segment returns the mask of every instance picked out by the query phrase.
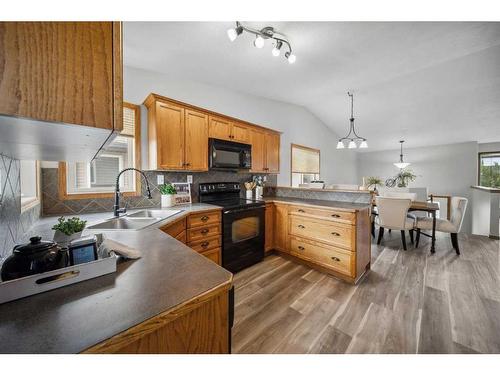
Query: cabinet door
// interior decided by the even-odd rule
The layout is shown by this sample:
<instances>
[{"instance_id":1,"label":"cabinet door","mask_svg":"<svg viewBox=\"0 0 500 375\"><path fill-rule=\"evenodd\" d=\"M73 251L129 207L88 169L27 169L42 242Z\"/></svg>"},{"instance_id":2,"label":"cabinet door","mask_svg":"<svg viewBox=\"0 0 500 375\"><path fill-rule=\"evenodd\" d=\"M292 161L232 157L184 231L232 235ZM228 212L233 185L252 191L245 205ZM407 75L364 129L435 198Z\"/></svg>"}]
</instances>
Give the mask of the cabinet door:
<instances>
[{"instance_id":1,"label":"cabinet door","mask_svg":"<svg viewBox=\"0 0 500 375\"><path fill-rule=\"evenodd\" d=\"M273 133L266 133L265 136L266 163L265 167L266 172L273 173L279 173L279 163L280 141L280 135Z\"/></svg>"},{"instance_id":2,"label":"cabinet door","mask_svg":"<svg viewBox=\"0 0 500 375\"><path fill-rule=\"evenodd\" d=\"M185 111L183 107L178 106L171 104L157 101L156 105L157 159L158 168L175 170L184 169L184 135Z\"/></svg>"},{"instance_id":3,"label":"cabinet door","mask_svg":"<svg viewBox=\"0 0 500 375\"><path fill-rule=\"evenodd\" d=\"M288 206L282 204L274 203L275 207L275 211L274 216L275 217L274 224L275 225L274 232L274 247L279 250L286 252L289 252L288 245Z\"/></svg>"},{"instance_id":4,"label":"cabinet door","mask_svg":"<svg viewBox=\"0 0 500 375\"><path fill-rule=\"evenodd\" d=\"M122 130L122 71L121 48L121 23L105 22L0 22L0 113L46 121L83 125L91 127Z\"/></svg>"},{"instance_id":5,"label":"cabinet door","mask_svg":"<svg viewBox=\"0 0 500 375\"><path fill-rule=\"evenodd\" d=\"M245 125L241 123L233 122L232 126L232 130L231 139L236 142L245 143L250 143L250 129Z\"/></svg>"},{"instance_id":6,"label":"cabinet door","mask_svg":"<svg viewBox=\"0 0 500 375\"><path fill-rule=\"evenodd\" d=\"M200 171L208 171L208 115L201 112L190 110L186 110L185 115L185 166L187 170Z\"/></svg>"},{"instance_id":7,"label":"cabinet door","mask_svg":"<svg viewBox=\"0 0 500 375\"><path fill-rule=\"evenodd\" d=\"M252 158L252 167L251 172L265 172L265 133L261 131L257 130L252 130L251 133Z\"/></svg>"},{"instance_id":8,"label":"cabinet door","mask_svg":"<svg viewBox=\"0 0 500 375\"><path fill-rule=\"evenodd\" d=\"M209 123L209 137L218 139L227 140L231 140L231 127L232 125L230 121L225 119L213 116L210 116Z\"/></svg>"},{"instance_id":9,"label":"cabinet door","mask_svg":"<svg viewBox=\"0 0 500 375\"><path fill-rule=\"evenodd\" d=\"M274 222L275 208L273 204L272 203L270 204L266 204L265 211L265 250L266 252L272 250L274 246L273 242L274 238Z\"/></svg>"}]
</instances>

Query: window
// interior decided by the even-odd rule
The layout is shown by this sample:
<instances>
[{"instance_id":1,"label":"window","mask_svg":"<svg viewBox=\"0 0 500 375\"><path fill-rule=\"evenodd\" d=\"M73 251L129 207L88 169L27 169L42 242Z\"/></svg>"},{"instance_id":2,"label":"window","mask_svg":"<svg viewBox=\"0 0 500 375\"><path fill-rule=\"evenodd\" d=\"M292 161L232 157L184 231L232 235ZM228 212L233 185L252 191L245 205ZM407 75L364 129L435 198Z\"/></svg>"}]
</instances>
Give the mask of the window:
<instances>
[{"instance_id":1,"label":"window","mask_svg":"<svg viewBox=\"0 0 500 375\"><path fill-rule=\"evenodd\" d=\"M292 144L291 147L291 187L298 187L302 184L311 182L320 179L320 150L308 147Z\"/></svg>"},{"instance_id":2,"label":"window","mask_svg":"<svg viewBox=\"0 0 500 375\"><path fill-rule=\"evenodd\" d=\"M38 204L39 202L40 171L39 162L30 160L20 160L20 173L21 195L21 211L26 210Z\"/></svg>"},{"instance_id":3,"label":"window","mask_svg":"<svg viewBox=\"0 0 500 375\"><path fill-rule=\"evenodd\" d=\"M500 152L489 152L487 153L479 153L479 165L478 174L479 172L478 181L478 185L488 187L500 188Z\"/></svg>"},{"instance_id":4,"label":"window","mask_svg":"<svg viewBox=\"0 0 500 375\"><path fill-rule=\"evenodd\" d=\"M123 129L115 139L101 151L100 155L91 162L78 162L60 163L59 169L60 187L60 196L66 199L73 199L95 197L111 197L115 189L116 177L121 169L132 167L140 168L140 106L124 103L123 114ZM120 179L120 190L128 195L137 195L140 190L140 177L135 172L131 171L123 174Z\"/></svg>"}]
</instances>

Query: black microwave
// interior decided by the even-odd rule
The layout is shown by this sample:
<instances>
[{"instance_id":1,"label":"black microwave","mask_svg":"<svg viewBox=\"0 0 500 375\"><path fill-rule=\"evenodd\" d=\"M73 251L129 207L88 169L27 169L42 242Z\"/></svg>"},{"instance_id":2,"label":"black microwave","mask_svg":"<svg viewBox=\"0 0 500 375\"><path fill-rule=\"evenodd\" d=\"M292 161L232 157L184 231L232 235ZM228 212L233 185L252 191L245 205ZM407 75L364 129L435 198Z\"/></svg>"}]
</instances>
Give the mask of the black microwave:
<instances>
[{"instance_id":1,"label":"black microwave","mask_svg":"<svg viewBox=\"0 0 500 375\"><path fill-rule=\"evenodd\" d=\"M246 170L251 169L251 145L229 141L219 140L220 139L209 138L209 168L215 170Z\"/></svg>"}]
</instances>

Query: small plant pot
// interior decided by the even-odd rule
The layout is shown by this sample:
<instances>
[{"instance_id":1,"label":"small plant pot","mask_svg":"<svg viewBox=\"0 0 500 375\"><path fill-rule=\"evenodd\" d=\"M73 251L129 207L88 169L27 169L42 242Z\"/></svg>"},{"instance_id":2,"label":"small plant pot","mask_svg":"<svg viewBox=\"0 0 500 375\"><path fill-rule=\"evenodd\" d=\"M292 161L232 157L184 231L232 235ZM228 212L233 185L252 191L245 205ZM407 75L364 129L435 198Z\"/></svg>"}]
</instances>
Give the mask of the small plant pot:
<instances>
[{"instance_id":1,"label":"small plant pot","mask_svg":"<svg viewBox=\"0 0 500 375\"><path fill-rule=\"evenodd\" d=\"M82 234L82 231L68 235L67 235L62 232L58 230L57 229L54 233L53 241L57 243L62 246L66 246L67 245L73 240L80 238Z\"/></svg>"},{"instance_id":2,"label":"small plant pot","mask_svg":"<svg viewBox=\"0 0 500 375\"><path fill-rule=\"evenodd\" d=\"M174 196L171 194L167 194L165 195L161 195L161 207L170 207L174 206Z\"/></svg>"}]
</instances>

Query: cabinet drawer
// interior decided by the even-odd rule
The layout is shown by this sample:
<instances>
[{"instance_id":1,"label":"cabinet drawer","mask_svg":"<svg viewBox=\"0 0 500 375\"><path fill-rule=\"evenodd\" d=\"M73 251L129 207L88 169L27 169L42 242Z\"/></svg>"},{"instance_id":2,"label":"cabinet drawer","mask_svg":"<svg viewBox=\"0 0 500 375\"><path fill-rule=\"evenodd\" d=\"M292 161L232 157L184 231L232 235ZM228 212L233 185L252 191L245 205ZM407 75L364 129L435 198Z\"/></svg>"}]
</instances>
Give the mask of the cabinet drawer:
<instances>
[{"instance_id":1,"label":"cabinet drawer","mask_svg":"<svg viewBox=\"0 0 500 375\"><path fill-rule=\"evenodd\" d=\"M355 224L355 213L327 209L306 207L304 206L290 206L290 214L292 214L322 219L351 224Z\"/></svg>"},{"instance_id":2,"label":"cabinet drawer","mask_svg":"<svg viewBox=\"0 0 500 375\"><path fill-rule=\"evenodd\" d=\"M220 234L215 236L203 239L196 241L192 241L188 242L188 246L194 250L198 252L203 252L206 250L212 249L216 247L221 247L221 238Z\"/></svg>"},{"instance_id":3,"label":"cabinet drawer","mask_svg":"<svg viewBox=\"0 0 500 375\"><path fill-rule=\"evenodd\" d=\"M169 223L161 227L160 229L164 232L168 234L173 237L177 237L180 233L185 231L186 227L186 220L187 219L183 218L179 220L172 223Z\"/></svg>"},{"instance_id":4,"label":"cabinet drawer","mask_svg":"<svg viewBox=\"0 0 500 375\"><path fill-rule=\"evenodd\" d=\"M175 237L177 240L185 244L186 244L187 240L186 242L186 231L184 230L181 232L176 236Z\"/></svg>"},{"instance_id":5,"label":"cabinet drawer","mask_svg":"<svg viewBox=\"0 0 500 375\"><path fill-rule=\"evenodd\" d=\"M218 223L213 225L207 226L197 227L188 229L187 236L188 241L193 241L220 234L220 223Z\"/></svg>"},{"instance_id":6,"label":"cabinet drawer","mask_svg":"<svg viewBox=\"0 0 500 375\"><path fill-rule=\"evenodd\" d=\"M339 246L351 250L351 246L354 245L352 238L354 227L349 225L322 220L316 220L295 215L290 215L290 221L289 232L291 235L295 235L319 241L325 242L329 244Z\"/></svg>"},{"instance_id":7,"label":"cabinet drawer","mask_svg":"<svg viewBox=\"0 0 500 375\"><path fill-rule=\"evenodd\" d=\"M290 251L292 255L308 260L350 276L354 276L352 267L354 254L345 250L333 247L325 246L315 242L302 239L295 237L291 237L290 242Z\"/></svg>"},{"instance_id":8,"label":"cabinet drawer","mask_svg":"<svg viewBox=\"0 0 500 375\"><path fill-rule=\"evenodd\" d=\"M218 223L221 221L221 213L219 209L215 211L210 211L192 214L188 218L187 222L188 228Z\"/></svg>"},{"instance_id":9,"label":"cabinet drawer","mask_svg":"<svg viewBox=\"0 0 500 375\"><path fill-rule=\"evenodd\" d=\"M221 252L221 248L217 248L213 249L201 252L200 254L213 261L217 264L220 265L221 263L221 255L220 257Z\"/></svg>"}]
</instances>

